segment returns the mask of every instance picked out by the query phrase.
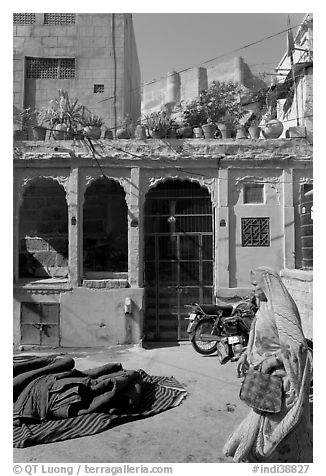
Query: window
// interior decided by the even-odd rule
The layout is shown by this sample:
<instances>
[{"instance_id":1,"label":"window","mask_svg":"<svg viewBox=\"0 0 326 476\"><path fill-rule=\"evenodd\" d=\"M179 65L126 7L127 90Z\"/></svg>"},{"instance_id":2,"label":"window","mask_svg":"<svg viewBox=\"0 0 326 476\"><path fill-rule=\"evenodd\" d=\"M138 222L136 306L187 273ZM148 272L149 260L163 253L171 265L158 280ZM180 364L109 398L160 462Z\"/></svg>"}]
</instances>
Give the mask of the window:
<instances>
[{"instance_id":1,"label":"window","mask_svg":"<svg viewBox=\"0 0 326 476\"><path fill-rule=\"evenodd\" d=\"M34 13L14 13L13 16L13 23L17 25L21 25L32 24L36 22L36 14Z\"/></svg>"},{"instance_id":2,"label":"window","mask_svg":"<svg viewBox=\"0 0 326 476\"><path fill-rule=\"evenodd\" d=\"M243 247L266 247L270 246L269 218L241 218L242 244Z\"/></svg>"},{"instance_id":3,"label":"window","mask_svg":"<svg viewBox=\"0 0 326 476\"><path fill-rule=\"evenodd\" d=\"M251 204L264 203L264 184L251 183L249 184L244 184L244 203L247 204Z\"/></svg>"},{"instance_id":4,"label":"window","mask_svg":"<svg viewBox=\"0 0 326 476\"><path fill-rule=\"evenodd\" d=\"M75 58L38 58L26 57L26 79L75 79Z\"/></svg>"},{"instance_id":5,"label":"window","mask_svg":"<svg viewBox=\"0 0 326 476\"><path fill-rule=\"evenodd\" d=\"M104 84L94 84L94 93L104 93Z\"/></svg>"},{"instance_id":6,"label":"window","mask_svg":"<svg viewBox=\"0 0 326 476\"><path fill-rule=\"evenodd\" d=\"M69 13L45 13L44 16L44 24L61 25L71 24L75 24L75 14Z\"/></svg>"}]
</instances>

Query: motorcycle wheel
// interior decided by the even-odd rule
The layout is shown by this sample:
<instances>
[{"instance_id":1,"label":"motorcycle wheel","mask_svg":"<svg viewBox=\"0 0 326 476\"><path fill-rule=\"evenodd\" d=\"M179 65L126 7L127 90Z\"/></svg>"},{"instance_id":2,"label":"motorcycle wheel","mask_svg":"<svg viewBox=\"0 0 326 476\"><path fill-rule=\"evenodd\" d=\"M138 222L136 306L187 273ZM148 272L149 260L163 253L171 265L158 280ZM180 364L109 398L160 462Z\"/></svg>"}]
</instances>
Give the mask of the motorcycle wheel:
<instances>
[{"instance_id":1,"label":"motorcycle wheel","mask_svg":"<svg viewBox=\"0 0 326 476\"><path fill-rule=\"evenodd\" d=\"M191 340L191 343L194 349L199 353L203 355L211 355L216 351L217 347L217 341L205 342L200 339L201 334L211 334L213 327L214 322L210 319L203 319L199 321L194 331L194 334Z\"/></svg>"}]
</instances>

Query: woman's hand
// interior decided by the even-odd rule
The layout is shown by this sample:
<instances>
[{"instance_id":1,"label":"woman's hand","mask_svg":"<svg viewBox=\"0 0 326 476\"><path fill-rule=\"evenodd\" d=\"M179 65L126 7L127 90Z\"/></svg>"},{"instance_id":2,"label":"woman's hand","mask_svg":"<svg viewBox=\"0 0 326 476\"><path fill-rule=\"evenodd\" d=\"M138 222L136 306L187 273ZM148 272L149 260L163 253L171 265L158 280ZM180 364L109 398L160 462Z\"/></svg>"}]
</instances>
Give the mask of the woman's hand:
<instances>
[{"instance_id":1,"label":"woman's hand","mask_svg":"<svg viewBox=\"0 0 326 476\"><path fill-rule=\"evenodd\" d=\"M249 368L249 364L248 362L246 353L243 353L238 360L237 365L236 372L237 370L237 376L238 378L243 377Z\"/></svg>"},{"instance_id":2,"label":"woman's hand","mask_svg":"<svg viewBox=\"0 0 326 476\"><path fill-rule=\"evenodd\" d=\"M273 356L269 356L263 361L261 367L261 371L264 373L270 373L271 370L279 366L279 361Z\"/></svg>"}]
</instances>

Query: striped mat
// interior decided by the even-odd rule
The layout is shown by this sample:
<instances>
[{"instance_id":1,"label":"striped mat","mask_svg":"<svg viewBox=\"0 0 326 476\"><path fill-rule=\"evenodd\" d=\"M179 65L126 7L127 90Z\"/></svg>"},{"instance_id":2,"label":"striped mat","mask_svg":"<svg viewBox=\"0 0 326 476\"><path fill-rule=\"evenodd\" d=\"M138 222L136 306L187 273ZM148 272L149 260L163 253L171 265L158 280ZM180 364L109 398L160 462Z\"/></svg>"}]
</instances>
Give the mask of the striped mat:
<instances>
[{"instance_id":1,"label":"striped mat","mask_svg":"<svg viewBox=\"0 0 326 476\"><path fill-rule=\"evenodd\" d=\"M131 421L149 417L162 412L179 405L186 396L187 392L183 386L173 377L151 376L147 374L144 370L139 370L142 380L142 396L136 413L123 413L119 414L115 408L113 413L94 413L82 415L65 419L48 421L37 424L23 424L18 427L14 427L13 434L13 446L17 448L22 448L39 444L43 444L62 441L75 438L91 435L105 431L115 426Z\"/></svg>"}]
</instances>

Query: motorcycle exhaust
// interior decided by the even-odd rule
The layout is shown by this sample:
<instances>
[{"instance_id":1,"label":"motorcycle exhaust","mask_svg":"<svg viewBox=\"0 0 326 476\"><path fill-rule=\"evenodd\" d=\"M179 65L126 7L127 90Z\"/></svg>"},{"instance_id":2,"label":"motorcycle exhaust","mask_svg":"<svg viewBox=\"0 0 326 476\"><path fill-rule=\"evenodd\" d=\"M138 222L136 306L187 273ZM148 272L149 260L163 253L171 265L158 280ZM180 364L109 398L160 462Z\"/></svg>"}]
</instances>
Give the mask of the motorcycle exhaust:
<instances>
[{"instance_id":1,"label":"motorcycle exhaust","mask_svg":"<svg viewBox=\"0 0 326 476\"><path fill-rule=\"evenodd\" d=\"M204 342L213 342L213 341L217 342L221 340L221 337L217 336L218 335L205 334L201 334L200 336L200 340L202 340Z\"/></svg>"}]
</instances>

